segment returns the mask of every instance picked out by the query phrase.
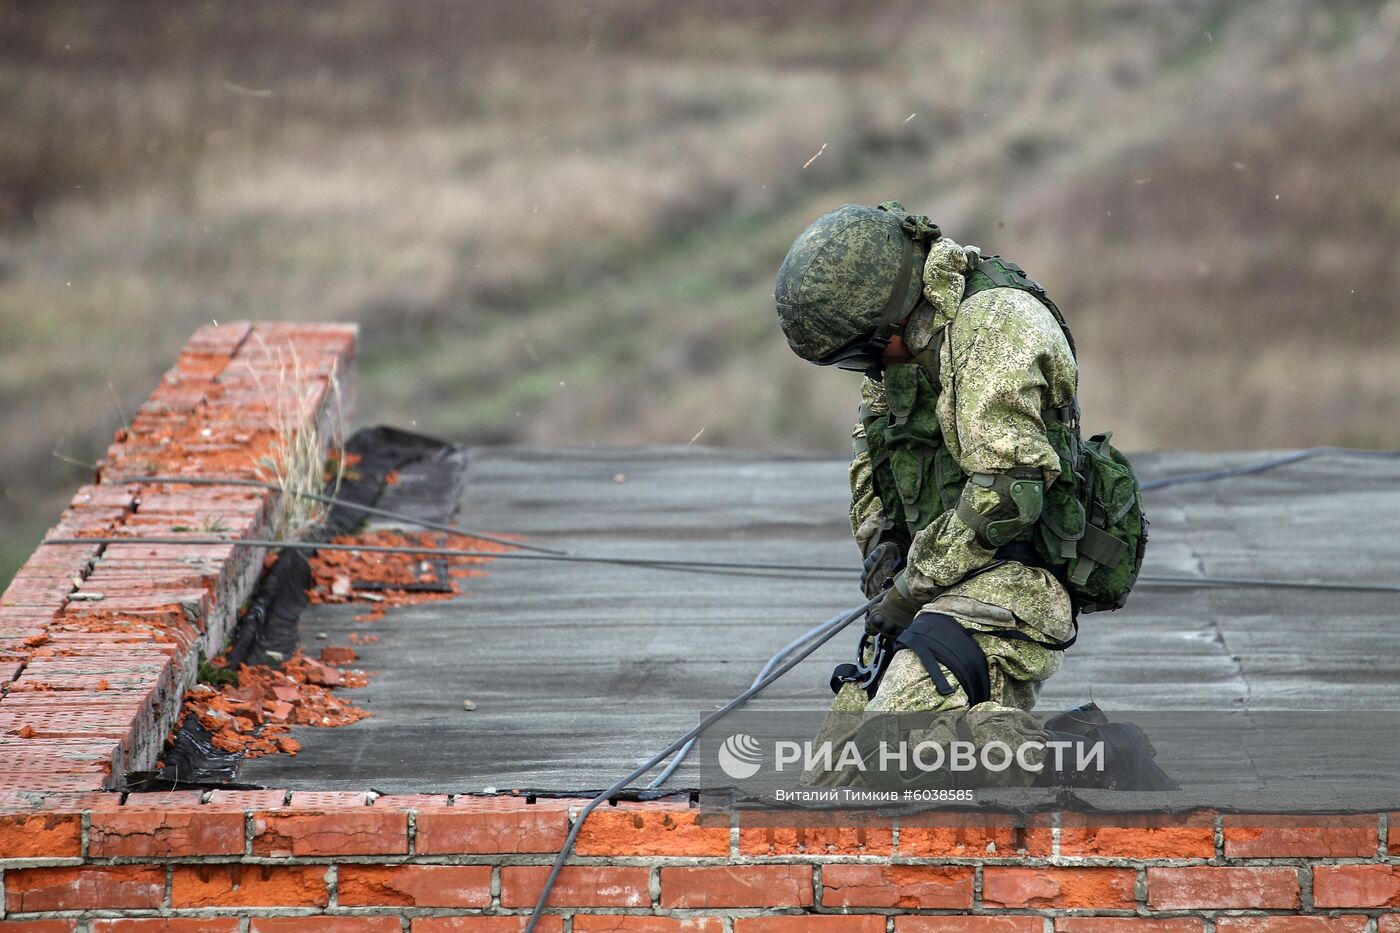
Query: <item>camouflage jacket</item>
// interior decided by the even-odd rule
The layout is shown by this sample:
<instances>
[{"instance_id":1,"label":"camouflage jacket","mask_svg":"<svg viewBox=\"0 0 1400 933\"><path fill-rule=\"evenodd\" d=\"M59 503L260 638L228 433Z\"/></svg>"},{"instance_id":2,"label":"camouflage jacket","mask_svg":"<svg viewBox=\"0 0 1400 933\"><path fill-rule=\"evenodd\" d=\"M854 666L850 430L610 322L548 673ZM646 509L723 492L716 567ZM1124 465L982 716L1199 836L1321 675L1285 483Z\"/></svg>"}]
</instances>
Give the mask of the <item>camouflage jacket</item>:
<instances>
[{"instance_id":1,"label":"camouflage jacket","mask_svg":"<svg viewBox=\"0 0 1400 933\"><path fill-rule=\"evenodd\" d=\"M936 415L948 451L966 473L1005 471L1018 466L1042 467L1048 487L1059 474L1059 460L1046 437L1040 411L1065 404L1077 391L1077 368L1065 336L1050 311L1031 295L1015 288L991 288L962 301L968 259L964 249L946 238L934 244L924 269L925 294L931 307L920 306L906 328L906 341L917 354L943 329ZM1021 623L1051 639L1067 638L1071 629L1069 596L1048 572L1009 562L984 573L967 576L995 561L994 552L980 545L971 529L949 509L916 534L907 559L910 591L931 608L953 615L973 628L988 631ZM868 454L858 452L850 467L852 527L863 553L884 513ZM862 400L868 411L881 414L888 406L882 382L867 378L862 385ZM852 433L858 441L864 437L863 422Z\"/></svg>"}]
</instances>

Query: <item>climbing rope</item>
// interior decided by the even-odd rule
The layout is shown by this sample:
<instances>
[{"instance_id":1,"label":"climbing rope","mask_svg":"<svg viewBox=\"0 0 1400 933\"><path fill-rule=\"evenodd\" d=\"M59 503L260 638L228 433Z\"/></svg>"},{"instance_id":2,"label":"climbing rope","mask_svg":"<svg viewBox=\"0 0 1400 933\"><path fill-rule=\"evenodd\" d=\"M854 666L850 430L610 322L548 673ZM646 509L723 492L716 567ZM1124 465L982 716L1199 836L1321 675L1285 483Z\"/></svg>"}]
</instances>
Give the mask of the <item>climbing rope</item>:
<instances>
[{"instance_id":1,"label":"climbing rope","mask_svg":"<svg viewBox=\"0 0 1400 933\"><path fill-rule=\"evenodd\" d=\"M627 775L591 799L575 821L553 864L524 932L532 933L540 920L559 875L573 849L586 818L601 804L645 774L671 754L693 742L714 724L742 706L799 664L846 627L859 618L881 597L876 597L847 611L818 627L820 634L781 666L756 680L752 685Z\"/></svg>"},{"instance_id":2,"label":"climbing rope","mask_svg":"<svg viewBox=\"0 0 1400 933\"><path fill-rule=\"evenodd\" d=\"M720 571L733 576L770 576L774 574L744 571L775 571L851 579L857 574L850 568L774 563L759 563L592 556L568 554L499 552L431 546L334 543L282 539L167 536L86 536L43 539L42 545L76 545L80 544L197 546L230 545L315 551L322 550L504 560L525 560L570 563L584 563L685 570ZM471 534L456 530L454 534Z\"/></svg>"}]
</instances>

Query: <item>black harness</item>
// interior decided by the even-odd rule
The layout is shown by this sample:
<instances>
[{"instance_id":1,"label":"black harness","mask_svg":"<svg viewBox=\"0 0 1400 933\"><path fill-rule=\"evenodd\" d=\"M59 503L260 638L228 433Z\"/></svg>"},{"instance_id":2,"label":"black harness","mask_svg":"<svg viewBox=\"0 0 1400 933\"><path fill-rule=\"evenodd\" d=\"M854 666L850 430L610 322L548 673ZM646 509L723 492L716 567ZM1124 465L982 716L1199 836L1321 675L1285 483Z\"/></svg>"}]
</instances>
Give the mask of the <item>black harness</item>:
<instances>
[{"instance_id":1,"label":"black harness","mask_svg":"<svg viewBox=\"0 0 1400 933\"><path fill-rule=\"evenodd\" d=\"M856 683L872 700L895 652L903 648L913 650L923 664L940 695L951 695L956 691L941 671L939 664L949 669L967 694L970 707L990 699L989 667L985 654L972 635L952 616L935 612L921 612L895 640L880 636L875 642L870 663L864 660L875 635L863 634L857 650L858 663L842 663L833 670L830 683L833 693L837 693L846 683ZM1014 541L997 549L995 561L977 572L984 572L1010 560L1057 575L1057 568L1042 558L1031 542ZM1006 640L1029 642L1048 650L1063 651L1075 644L1078 634L1077 611L1073 618L1074 632L1069 639L1058 641L1036 639L1018 630L978 632Z\"/></svg>"},{"instance_id":2,"label":"black harness","mask_svg":"<svg viewBox=\"0 0 1400 933\"><path fill-rule=\"evenodd\" d=\"M896 639L895 647L912 650L922 663L939 694L945 696L955 693L956 689L943 674L943 666L948 669L967 694L969 707L991 699L988 663L985 654L974 638L954 617L941 613L922 611Z\"/></svg>"}]
</instances>

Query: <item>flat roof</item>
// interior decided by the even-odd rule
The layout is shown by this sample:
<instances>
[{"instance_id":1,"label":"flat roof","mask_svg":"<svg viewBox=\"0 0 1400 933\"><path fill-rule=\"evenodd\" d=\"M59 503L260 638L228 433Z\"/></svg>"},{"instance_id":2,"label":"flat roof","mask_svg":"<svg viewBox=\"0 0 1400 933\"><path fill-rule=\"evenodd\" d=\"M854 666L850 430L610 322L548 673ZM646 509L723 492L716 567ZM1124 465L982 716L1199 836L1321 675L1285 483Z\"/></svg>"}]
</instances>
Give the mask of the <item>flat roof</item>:
<instances>
[{"instance_id":1,"label":"flat roof","mask_svg":"<svg viewBox=\"0 0 1400 933\"><path fill-rule=\"evenodd\" d=\"M300 620L306 650L372 631L381 641L357 647L363 668L376 672L368 687L346 694L374 717L337 729L297 728L302 752L245 762L239 780L295 789L373 789L386 792L472 792L521 788L566 792L598 790L612 783L747 686L775 650L840 610L860 603L857 556L847 525L846 461L699 448L555 449L471 448L459 519L463 528L528 535L532 542L589 554L851 566L850 580L725 575L578 563L496 560L454 600L391 609L378 623L354 622L364 605L313 605ZM1082 616L1080 640L1044 688L1037 710L1057 710L1093 699L1107 710L1400 710L1400 652L1394 651L1397 594L1355 591L1180 587L1142 584L1123 611ZM1145 574L1391 583L1400 564L1400 460L1326 457L1298 462L1256 475L1154 490L1145 497L1151 532ZM824 709L831 667L854 654L854 625L754 701L755 709ZM1133 457L1143 480L1251 463L1267 453L1163 453ZM696 787L699 773L690 761L667 786Z\"/></svg>"}]
</instances>

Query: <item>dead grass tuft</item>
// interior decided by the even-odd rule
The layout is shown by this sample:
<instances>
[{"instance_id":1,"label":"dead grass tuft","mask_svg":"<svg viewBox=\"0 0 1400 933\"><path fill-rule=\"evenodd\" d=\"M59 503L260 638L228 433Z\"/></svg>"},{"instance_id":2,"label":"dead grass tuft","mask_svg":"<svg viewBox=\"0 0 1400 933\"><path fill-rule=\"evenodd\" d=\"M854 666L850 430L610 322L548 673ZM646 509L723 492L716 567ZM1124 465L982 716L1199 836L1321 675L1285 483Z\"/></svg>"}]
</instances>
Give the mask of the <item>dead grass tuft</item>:
<instances>
[{"instance_id":1,"label":"dead grass tuft","mask_svg":"<svg viewBox=\"0 0 1400 933\"><path fill-rule=\"evenodd\" d=\"M255 467L261 480L275 484L281 491L275 503L271 532L277 540L299 540L325 520L328 506L306 494L336 494L343 476L345 431L339 381L333 369L328 378L329 403L321 422L314 420L319 386L309 379L291 342L269 347L260 335L255 335L266 365L252 370L273 419L273 436L268 455L260 459ZM276 386L263 383L263 369L277 374Z\"/></svg>"}]
</instances>

